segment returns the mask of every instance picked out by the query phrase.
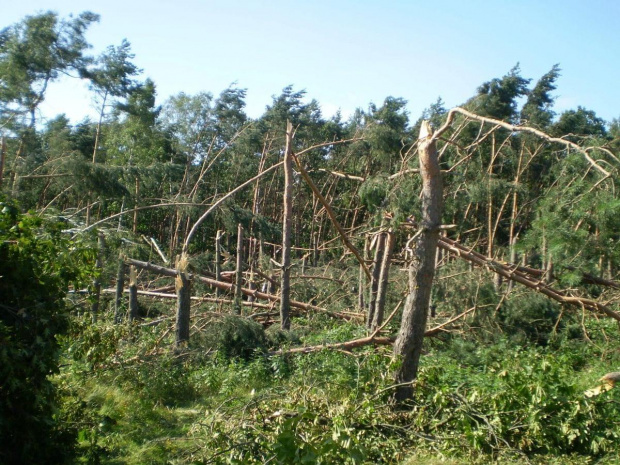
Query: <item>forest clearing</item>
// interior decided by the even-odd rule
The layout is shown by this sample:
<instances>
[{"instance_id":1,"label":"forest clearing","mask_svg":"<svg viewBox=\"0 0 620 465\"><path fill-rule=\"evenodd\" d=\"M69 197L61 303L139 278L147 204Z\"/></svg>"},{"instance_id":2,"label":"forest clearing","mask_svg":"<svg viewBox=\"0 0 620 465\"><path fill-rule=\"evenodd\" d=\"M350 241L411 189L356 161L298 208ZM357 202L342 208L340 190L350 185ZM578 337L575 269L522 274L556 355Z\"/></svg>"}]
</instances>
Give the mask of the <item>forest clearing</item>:
<instances>
[{"instance_id":1,"label":"forest clearing","mask_svg":"<svg viewBox=\"0 0 620 465\"><path fill-rule=\"evenodd\" d=\"M246 89L233 85L219 93L179 94L156 106L156 82L141 79L129 42L110 47L99 57L88 56L85 32L98 16L87 12L65 20L50 12L28 17L0 33L0 463L166 464L255 463L447 464L468 463L612 464L620 462L620 348L618 334L620 327L620 195L620 120L605 121L584 107L556 113L553 107L559 64L537 79L523 78L519 65L485 83L462 105L447 109L440 98L412 121L403 98L389 97L345 117L323 117L319 103L288 85L257 119L245 114ZM89 83L99 116L73 125L63 114L42 123L37 113L51 82L70 71Z\"/></svg>"}]
</instances>

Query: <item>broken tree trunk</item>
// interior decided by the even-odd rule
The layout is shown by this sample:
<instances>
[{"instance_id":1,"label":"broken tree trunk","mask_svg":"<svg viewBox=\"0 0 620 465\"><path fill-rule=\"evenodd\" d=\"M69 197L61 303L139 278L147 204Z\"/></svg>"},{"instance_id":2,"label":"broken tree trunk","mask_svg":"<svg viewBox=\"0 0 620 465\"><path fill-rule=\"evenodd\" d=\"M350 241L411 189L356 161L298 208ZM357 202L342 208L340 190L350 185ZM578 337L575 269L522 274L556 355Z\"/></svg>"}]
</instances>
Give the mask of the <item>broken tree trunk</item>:
<instances>
[{"instance_id":1,"label":"broken tree trunk","mask_svg":"<svg viewBox=\"0 0 620 465\"><path fill-rule=\"evenodd\" d=\"M137 298L138 294L137 287L137 273L136 266L130 266L129 281L129 294L128 311L129 315L128 318L130 323L138 318L138 302Z\"/></svg>"},{"instance_id":2,"label":"broken tree trunk","mask_svg":"<svg viewBox=\"0 0 620 465\"><path fill-rule=\"evenodd\" d=\"M308 311L315 311L339 318L350 319L360 319L361 315L349 312L332 312L324 308L301 302L290 300L290 306ZM172 277L176 277L178 273L177 270L150 263L129 258L127 258L126 263L163 275ZM219 288L223 290L229 291L233 289L234 285L230 283L218 281L207 277L188 273L189 278L197 280L214 288ZM276 295L268 294L254 290L242 288L243 295L253 295L258 299L276 302L280 302L280 296Z\"/></svg>"},{"instance_id":3,"label":"broken tree trunk","mask_svg":"<svg viewBox=\"0 0 620 465\"><path fill-rule=\"evenodd\" d=\"M584 308L594 312L602 313L620 322L620 314L601 303L594 300L585 298L568 295L564 292L553 288L546 284L544 278L545 273L543 271L525 267L502 263L492 259L465 247L455 241L444 236L440 236L438 245L452 254L473 264L484 267L493 272L499 274L505 278L512 280L543 294L552 299L564 304L572 305L580 308Z\"/></svg>"},{"instance_id":4,"label":"broken tree trunk","mask_svg":"<svg viewBox=\"0 0 620 465\"><path fill-rule=\"evenodd\" d=\"M290 330L290 278L291 256L291 239L292 217L293 189L293 173L292 144L293 130L291 122L287 120L286 137L286 142L284 156L284 192L283 199L284 203L283 214L283 227L281 287L280 313L282 330Z\"/></svg>"},{"instance_id":5,"label":"broken tree trunk","mask_svg":"<svg viewBox=\"0 0 620 465\"><path fill-rule=\"evenodd\" d=\"M177 298L176 327L176 346L177 348L189 342L190 332L190 318L191 296L191 283L190 278L187 272L188 264L188 258L186 254L181 254L176 263L177 274L175 278L175 283Z\"/></svg>"},{"instance_id":6,"label":"broken tree trunk","mask_svg":"<svg viewBox=\"0 0 620 465\"><path fill-rule=\"evenodd\" d=\"M413 258L409 266L409 293L403 311L400 330L394 345L394 356L400 363L394 374L395 382L399 385L394 392L394 400L399 404L411 398L413 393L412 381L416 378L421 354L435 269L436 251L441 222L443 189L435 142L432 138L432 130L428 121L424 121L420 131L418 152L422 182L422 208L420 226L416 239Z\"/></svg>"}]
</instances>

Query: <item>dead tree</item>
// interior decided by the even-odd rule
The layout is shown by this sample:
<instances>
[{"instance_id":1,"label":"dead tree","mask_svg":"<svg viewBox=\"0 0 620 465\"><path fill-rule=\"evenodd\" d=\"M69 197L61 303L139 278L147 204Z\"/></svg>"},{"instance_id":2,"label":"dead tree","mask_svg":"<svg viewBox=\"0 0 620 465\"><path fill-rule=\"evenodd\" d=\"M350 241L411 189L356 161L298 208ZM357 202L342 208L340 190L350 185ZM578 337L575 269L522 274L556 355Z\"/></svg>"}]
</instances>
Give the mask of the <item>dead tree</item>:
<instances>
[{"instance_id":1,"label":"dead tree","mask_svg":"<svg viewBox=\"0 0 620 465\"><path fill-rule=\"evenodd\" d=\"M291 249L292 211L293 195L293 169L292 146L293 130L291 122L287 121L285 150L284 155L284 172L285 182L283 199L284 201L283 218L282 259L280 312L282 330L290 330L290 283Z\"/></svg>"},{"instance_id":2,"label":"dead tree","mask_svg":"<svg viewBox=\"0 0 620 465\"><path fill-rule=\"evenodd\" d=\"M130 323L138 318L138 302L137 295L138 297L137 280L137 273L136 266L131 265L129 275L129 293L128 312L129 316L128 318Z\"/></svg>"},{"instance_id":3,"label":"dead tree","mask_svg":"<svg viewBox=\"0 0 620 465\"><path fill-rule=\"evenodd\" d=\"M183 254L177 260L176 266L177 274L175 280L175 285L177 296L176 329L176 344L177 348L188 342L190 337L190 318L191 296L191 283L190 278L187 272L188 264L188 259L187 255Z\"/></svg>"},{"instance_id":4,"label":"dead tree","mask_svg":"<svg viewBox=\"0 0 620 465\"><path fill-rule=\"evenodd\" d=\"M412 383L417 374L427 320L432 284L435 272L435 258L441 223L443 196L442 182L435 143L429 122L424 121L420 131L418 152L422 182L422 209L419 229L414 238L413 256L409 266L409 293L403 311L400 330L394 345L394 356L401 363L393 375L398 386L394 394L395 401L401 403L411 398L413 391Z\"/></svg>"}]
</instances>

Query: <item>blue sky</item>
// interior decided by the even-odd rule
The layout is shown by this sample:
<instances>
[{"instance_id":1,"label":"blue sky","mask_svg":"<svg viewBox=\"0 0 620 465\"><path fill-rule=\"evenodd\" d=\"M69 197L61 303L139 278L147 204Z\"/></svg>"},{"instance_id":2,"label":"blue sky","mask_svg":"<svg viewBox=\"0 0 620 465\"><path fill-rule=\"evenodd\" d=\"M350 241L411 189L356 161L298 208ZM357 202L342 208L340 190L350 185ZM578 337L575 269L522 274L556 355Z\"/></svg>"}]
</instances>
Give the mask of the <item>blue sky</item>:
<instances>
[{"instance_id":1,"label":"blue sky","mask_svg":"<svg viewBox=\"0 0 620 465\"><path fill-rule=\"evenodd\" d=\"M620 2L616 0L503 0L424 0L314 0L310 1L280 0L130 0L82 1L60 0L5 0L0 10L0 28L11 25L27 15L54 9L62 16L87 10L101 14L101 21L86 33L94 55L126 38L131 42L136 64L144 70L142 78L150 77L157 84L159 103L182 91L189 94L205 91L217 94L233 82L248 90L247 113L257 118L282 88L292 83L296 90L306 89L308 98L317 98L327 116L340 108L345 116L358 107L366 108L371 101L380 104L386 96L405 97L412 120L441 95L447 107L457 106L473 95L479 84L507 73L518 61L523 77L537 79L559 62L562 72L555 95L557 112L583 105L608 121L620 117L620 93L617 86L620 74ZM75 123L93 109L84 84L68 79L51 87L42 110L44 118L65 112Z\"/></svg>"}]
</instances>

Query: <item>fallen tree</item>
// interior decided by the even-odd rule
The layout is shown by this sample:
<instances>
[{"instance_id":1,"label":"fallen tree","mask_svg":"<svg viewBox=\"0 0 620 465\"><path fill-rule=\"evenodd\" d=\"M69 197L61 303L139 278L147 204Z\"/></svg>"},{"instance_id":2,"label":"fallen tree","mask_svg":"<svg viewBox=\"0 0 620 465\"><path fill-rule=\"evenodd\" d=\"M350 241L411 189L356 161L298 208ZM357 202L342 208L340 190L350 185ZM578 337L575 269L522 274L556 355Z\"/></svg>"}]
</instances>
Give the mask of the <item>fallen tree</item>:
<instances>
[{"instance_id":1,"label":"fallen tree","mask_svg":"<svg viewBox=\"0 0 620 465\"><path fill-rule=\"evenodd\" d=\"M290 305L292 307L301 309L307 311L313 311L323 313L333 317L347 320L356 319L363 319L363 315L358 315L353 313L333 312L321 307L306 303L291 300ZM125 263L162 275L177 278L178 270L165 267L151 263L128 258ZM196 274L187 273L190 279L199 281L213 288L230 291L235 286L231 283L224 282ZM280 301L280 296L264 293L253 289L241 288L242 295L251 296L257 299L278 302Z\"/></svg>"}]
</instances>

